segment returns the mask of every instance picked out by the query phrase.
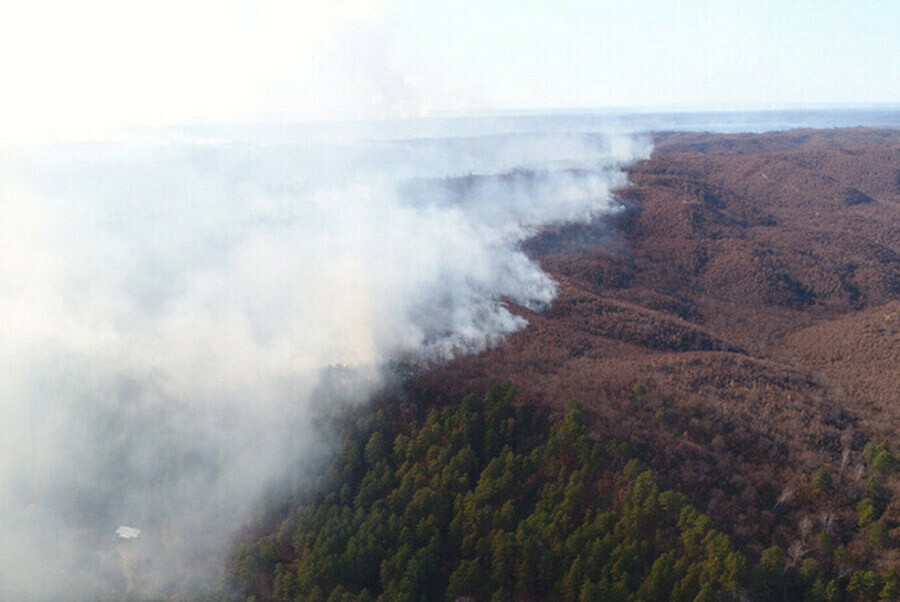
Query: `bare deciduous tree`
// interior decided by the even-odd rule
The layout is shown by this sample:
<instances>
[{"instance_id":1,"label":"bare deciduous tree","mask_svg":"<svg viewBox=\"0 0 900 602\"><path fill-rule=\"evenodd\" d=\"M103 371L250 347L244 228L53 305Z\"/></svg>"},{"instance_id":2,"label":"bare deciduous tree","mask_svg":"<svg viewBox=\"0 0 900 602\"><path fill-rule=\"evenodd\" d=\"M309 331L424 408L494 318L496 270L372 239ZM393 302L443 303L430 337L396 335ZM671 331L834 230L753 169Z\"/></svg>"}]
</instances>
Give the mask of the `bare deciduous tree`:
<instances>
[{"instance_id":1,"label":"bare deciduous tree","mask_svg":"<svg viewBox=\"0 0 900 602\"><path fill-rule=\"evenodd\" d=\"M794 499L795 493L794 488L790 485L786 485L782 490L777 499L774 508L778 509L777 508L781 505L790 503Z\"/></svg>"},{"instance_id":2,"label":"bare deciduous tree","mask_svg":"<svg viewBox=\"0 0 900 602\"><path fill-rule=\"evenodd\" d=\"M810 533L812 529L813 525L813 519L809 516L805 516L800 519L798 526L799 533L802 539L806 539Z\"/></svg>"},{"instance_id":3,"label":"bare deciduous tree","mask_svg":"<svg viewBox=\"0 0 900 602\"><path fill-rule=\"evenodd\" d=\"M830 534L833 532L834 526L836 520L836 516L833 511L829 510L823 510L819 515L819 521L822 528L825 533Z\"/></svg>"},{"instance_id":4,"label":"bare deciduous tree","mask_svg":"<svg viewBox=\"0 0 900 602\"><path fill-rule=\"evenodd\" d=\"M791 565L797 565L806 555L808 551L807 547L802 542L798 540L791 545L788 550L788 555L791 561Z\"/></svg>"}]
</instances>

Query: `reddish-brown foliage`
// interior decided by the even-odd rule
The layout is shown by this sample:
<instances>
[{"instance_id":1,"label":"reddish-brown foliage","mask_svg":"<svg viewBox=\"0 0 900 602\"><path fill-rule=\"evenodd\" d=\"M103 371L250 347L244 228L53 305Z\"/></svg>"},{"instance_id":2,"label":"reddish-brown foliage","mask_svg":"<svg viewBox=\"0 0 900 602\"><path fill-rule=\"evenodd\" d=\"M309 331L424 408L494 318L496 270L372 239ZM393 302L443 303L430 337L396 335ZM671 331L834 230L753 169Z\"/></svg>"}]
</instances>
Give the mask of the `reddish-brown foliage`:
<instances>
[{"instance_id":1,"label":"reddish-brown foliage","mask_svg":"<svg viewBox=\"0 0 900 602\"><path fill-rule=\"evenodd\" d=\"M900 357L900 130L803 130L759 135L659 134L653 157L629 170L632 185L620 193L628 210L590 225L551 227L528 244L528 249L560 283L560 298L544 314L519 310L531 325L499 346L474 357L459 358L425 377L430 385L451 397L509 379L520 388L522 401L544 403L558 410L570 397L579 400L590 413L595 434L629 441L668 484L691 494L696 503L750 547L789 546L801 537L800 519L834 509L836 530L852 530L854 500L867 478L856 476L862 446L870 439L886 440L899 450L900 384L895 382ZM812 493L808 480L819 466L827 466L838 484L835 499L826 501Z\"/></svg>"}]
</instances>

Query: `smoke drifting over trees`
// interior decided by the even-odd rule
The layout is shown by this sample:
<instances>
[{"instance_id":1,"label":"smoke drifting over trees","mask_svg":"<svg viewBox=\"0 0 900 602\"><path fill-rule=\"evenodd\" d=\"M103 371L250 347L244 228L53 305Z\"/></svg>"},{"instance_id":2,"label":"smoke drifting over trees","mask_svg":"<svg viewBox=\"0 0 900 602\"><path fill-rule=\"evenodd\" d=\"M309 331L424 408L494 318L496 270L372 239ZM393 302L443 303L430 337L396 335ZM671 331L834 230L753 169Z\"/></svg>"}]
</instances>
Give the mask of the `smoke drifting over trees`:
<instances>
[{"instance_id":1,"label":"smoke drifting over trees","mask_svg":"<svg viewBox=\"0 0 900 602\"><path fill-rule=\"evenodd\" d=\"M498 126L490 136L415 137L310 135L274 139L251 134L166 132L158 137L28 149L5 155L0 182L0 310L5 318L0 346L0 588L2 594L114 596L124 591L157 592L172 585L188 589L187 563L194 581L213 573L218 552L264 489L296 469L297 457L311 463L331 446L310 427L322 369L340 365L354 369L341 397L366 397L386 359L411 356L428 362L482 349L526 325L505 303L541 309L554 299L556 285L518 246L534 230L546 224L586 220L617 208L610 191L627 183L619 167L649 155L649 143L641 137L588 135L568 132L506 133ZM116 533L123 526L138 534L125 540ZM141 562L141 583L131 578Z\"/></svg>"}]
</instances>

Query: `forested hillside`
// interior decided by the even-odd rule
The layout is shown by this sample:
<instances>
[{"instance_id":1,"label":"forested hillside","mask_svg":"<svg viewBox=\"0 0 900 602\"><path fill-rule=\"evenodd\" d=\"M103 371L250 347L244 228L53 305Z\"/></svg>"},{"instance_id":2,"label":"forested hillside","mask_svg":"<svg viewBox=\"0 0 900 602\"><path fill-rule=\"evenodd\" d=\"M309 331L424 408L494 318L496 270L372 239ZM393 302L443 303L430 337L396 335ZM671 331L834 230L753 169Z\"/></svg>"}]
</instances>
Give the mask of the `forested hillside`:
<instances>
[{"instance_id":1,"label":"forested hillside","mask_svg":"<svg viewBox=\"0 0 900 602\"><path fill-rule=\"evenodd\" d=\"M455 359L414 379L411 403L430 415L426 421L400 415L391 403L346 423L344 446L321 485L274 510L248 531L235 557L233 580L243 596L270 599L556 600L563 599L693 600L742 598L769 600L897 600L900 559L900 479L898 475L900 335L900 131L855 129L732 135L660 134L652 158L630 169L631 185L620 192L624 210L590 225L548 227L525 246L560 285L559 298L543 314L516 308L530 326L480 355ZM483 401L465 396L507 380L519 387L516 402L495 390Z\"/></svg>"},{"instance_id":2,"label":"forested hillside","mask_svg":"<svg viewBox=\"0 0 900 602\"><path fill-rule=\"evenodd\" d=\"M550 429L527 408L514 406L514 388L494 388L483 400L470 395L457 407L434 409L422 425L393 426L382 411L358 419L345 432L343 445L318 490L273 523L276 530L242 546L234 559L234 577L246 591L280 600L437 600L468 596L489 600L542 599L548 595L567 600L652 600L671 590L671 600L712 600L750 585L752 575L746 559L680 492L661 491L653 474L628 456L628 445L617 441L598 442L588 437L584 416L576 404L570 404L563 420ZM775 577L761 569L756 576L765 587L775 583Z\"/></svg>"},{"instance_id":3,"label":"forested hillside","mask_svg":"<svg viewBox=\"0 0 900 602\"><path fill-rule=\"evenodd\" d=\"M516 404L514 387L494 387L483 399L468 395L458 407L434 408L420 425L391 421L391 409L356 411L344 417L343 445L318 485L281 508L270 510L235 552L230 580L248 599L331 601L372 600L484 600L651 601L696 602L729 599L775 599L841 600L845 593L857 598L900 599L900 574L850 570L853 559L825 518L805 528L814 533L814 548L803 553L771 546L758 557L748 556L707 516L698 511L682 492L662 490L654 473L633 457L627 442L591 439L581 407L569 402L564 417L552 427L530 408ZM888 537L878 517L885 501L878 498L878 477L867 485L873 496L857 504L858 522L874 551L883 548ZM870 446L865 453L880 475L894 470L899 460L884 446ZM822 496L835 493L831 475L824 469L813 476L813 485Z\"/></svg>"}]
</instances>

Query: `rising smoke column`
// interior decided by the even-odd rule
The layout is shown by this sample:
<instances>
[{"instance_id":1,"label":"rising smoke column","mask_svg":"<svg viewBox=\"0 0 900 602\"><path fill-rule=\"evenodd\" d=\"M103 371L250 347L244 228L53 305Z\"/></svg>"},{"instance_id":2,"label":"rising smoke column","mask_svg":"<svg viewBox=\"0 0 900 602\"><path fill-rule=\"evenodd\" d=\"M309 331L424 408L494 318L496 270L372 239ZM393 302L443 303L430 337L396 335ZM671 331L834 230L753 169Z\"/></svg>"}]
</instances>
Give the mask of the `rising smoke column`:
<instances>
[{"instance_id":1,"label":"rising smoke column","mask_svg":"<svg viewBox=\"0 0 900 602\"><path fill-rule=\"evenodd\" d=\"M378 384L378 369L392 357L413 357L428 363L479 351L527 325L502 300L539 310L553 301L557 286L518 246L543 225L587 220L617 208L610 191L627 183L620 167L648 155L649 145L640 138L567 132L507 133L499 126L490 135L395 138L388 131L366 137L313 135L269 138L262 132L164 132L153 137L68 146L30 148L5 156L0 176L0 443L0 593L4 597L119 598L125 593L148 595L190 590L212 576L230 537L266 487L286 477L303 479L302 467L327 454L330 443L310 427L322 370L339 365L353 368L356 402Z\"/></svg>"}]
</instances>

